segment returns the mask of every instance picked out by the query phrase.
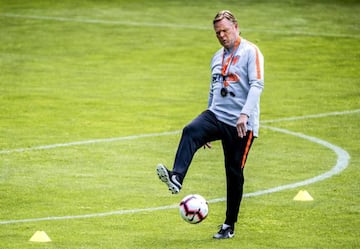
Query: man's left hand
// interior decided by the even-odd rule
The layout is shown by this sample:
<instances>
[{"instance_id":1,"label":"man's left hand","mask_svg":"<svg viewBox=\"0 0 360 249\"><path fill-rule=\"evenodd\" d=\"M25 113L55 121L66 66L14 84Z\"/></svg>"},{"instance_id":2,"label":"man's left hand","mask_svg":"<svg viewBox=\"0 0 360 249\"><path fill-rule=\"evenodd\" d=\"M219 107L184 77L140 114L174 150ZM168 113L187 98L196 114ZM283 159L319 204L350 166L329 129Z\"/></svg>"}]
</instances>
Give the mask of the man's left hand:
<instances>
[{"instance_id":1,"label":"man's left hand","mask_svg":"<svg viewBox=\"0 0 360 249\"><path fill-rule=\"evenodd\" d=\"M247 126L248 116L245 114L240 114L240 116L236 124L237 132L238 132L238 136L241 138L245 137L247 132Z\"/></svg>"}]
</instances>

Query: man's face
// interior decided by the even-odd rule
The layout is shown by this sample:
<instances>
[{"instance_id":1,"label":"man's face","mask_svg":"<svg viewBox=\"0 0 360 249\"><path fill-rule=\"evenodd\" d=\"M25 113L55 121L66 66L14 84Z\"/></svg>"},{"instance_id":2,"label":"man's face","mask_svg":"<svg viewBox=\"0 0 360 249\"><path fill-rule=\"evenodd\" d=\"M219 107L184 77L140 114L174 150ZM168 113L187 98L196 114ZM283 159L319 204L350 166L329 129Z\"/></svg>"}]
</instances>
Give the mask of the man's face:
<instances>
[{"instance_id":1,"label":"man's face","mask_svg":"<svg viewBox=\"0 0 360 249\"><path fill-rule=\"evenodd\" d=\"M225 18L214 24L214 29L217 37L221 45L227 49L232 48L238 36L238 26L227 19Z\"/></svg>"}]
</instances>

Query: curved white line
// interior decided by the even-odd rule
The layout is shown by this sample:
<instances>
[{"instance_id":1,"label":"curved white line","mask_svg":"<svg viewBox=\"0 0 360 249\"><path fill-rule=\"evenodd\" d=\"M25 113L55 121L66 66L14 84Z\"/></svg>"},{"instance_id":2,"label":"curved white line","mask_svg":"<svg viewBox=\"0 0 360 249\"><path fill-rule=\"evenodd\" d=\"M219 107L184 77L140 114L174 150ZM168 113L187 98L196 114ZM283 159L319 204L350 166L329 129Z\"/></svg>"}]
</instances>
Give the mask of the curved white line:
<instances>
[{"instance_id":1,"label":"curved white line","mask_svg":"<svg viewBox=\"0 0 360 249\"><path fill-rule=\"evenodd\" d=\"M244 197L251 197L278 192L284 190L291 189L307 185L321 181L331 177L336 174L340 173L342 171L348 166L350 157L346 151L339 147L323 140L300 133L293 132L288 130L274 127L267 126L263 126L263 127L274 131L283 133L305 139L312 142L317 143L334 151L337 156L337 162L331 170L324 173L315 177L302 181L290 184L280 186L264 190L262 190L251 193L244 194ZM148 212L170 209L179 207L176 205L169 205L167 206L162 206L158 207L137 209L127 210L122 210L100 213L70 216L53 217L49 217L28 219L16 220L0 221L0 225L19 223L35 222L42 221L62 220L69 219L81 219L88 218L109 216L114 215L121 215L133 213ZM219 198L215 199L209 200L210 203L214 203L224 201L226 198Z\"/></svg>"},{"instance_id":2,"label":"curved white line","mask_svg":"<svg viewBox=\"0 0 360 249\"><path fill-rule=\"evenodd\" d=\"M258 191L254 193L247 194L247 197L257 196L263 194L272 193L288 189L291 189L307 185L324 180L333 176L334 175L339 173L345 169L349 165L350 155L345 150L335 145L323 140L300 133L293 132L288 130L274 127L266 126L261 126L264 128L294 136L305 139L310 141L321 145L330 149L336 153L337 157L337 161L331 170L312 178L306 180L291 184L280 186L262 191Z\"/></svg>"}]
</instances>

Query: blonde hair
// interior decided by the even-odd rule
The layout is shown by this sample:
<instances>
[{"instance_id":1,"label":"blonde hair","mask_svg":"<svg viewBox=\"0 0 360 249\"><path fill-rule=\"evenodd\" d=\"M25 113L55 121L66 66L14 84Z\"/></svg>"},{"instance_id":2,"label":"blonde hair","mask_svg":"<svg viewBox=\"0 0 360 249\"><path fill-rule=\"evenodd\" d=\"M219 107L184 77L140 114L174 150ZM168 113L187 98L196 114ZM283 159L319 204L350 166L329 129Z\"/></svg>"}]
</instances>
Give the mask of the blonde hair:
<instances>
[{"instance_id":1,"label":"blonde hair","mask_svg":"<svg viewBox=\"0 0 360 249\"><path fill-rule=\"evenodd\" d=\"M223 20L224 18L230 21L234 24L238 24L238 23L235 17L230 11L226 10L221 10L223 11L218 12L214 18L213 23L214 24L219 21Z\"/></svg>"}]
</instances>

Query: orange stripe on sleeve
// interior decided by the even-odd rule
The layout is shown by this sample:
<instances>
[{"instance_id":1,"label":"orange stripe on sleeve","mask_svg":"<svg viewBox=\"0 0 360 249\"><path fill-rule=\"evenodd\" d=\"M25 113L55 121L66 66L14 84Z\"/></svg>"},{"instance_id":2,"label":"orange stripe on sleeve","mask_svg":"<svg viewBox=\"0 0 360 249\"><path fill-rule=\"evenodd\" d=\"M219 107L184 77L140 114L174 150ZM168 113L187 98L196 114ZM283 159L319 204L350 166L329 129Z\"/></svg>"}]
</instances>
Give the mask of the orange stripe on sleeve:
<instances>
[{"instance_id":1,"label":"orange stripe on sleeve","mask_svg":"<svg viewBox=\"0 0 360 249\"><path fill-rule=\"evenodd\" d=\"M255 49L255 53L256 57L255 60L256 72L256 76L259 81L261 78L261 68L260 64L259 51L256 45L250 42L250 43L253 47Z\"/></svg>"},{"instance_id":2,"label":"orange stripe on sleeve","mask_svg":"<svg viewBox=\"0 0 360 249\"><path fill-rule=\"evenodd\" d=\"M260 81L261 77L261 70L260 66L259 53L257 48L255 46L256 56L256 65L257 79L259 79Z\"/></svg>"}]
</instances>

